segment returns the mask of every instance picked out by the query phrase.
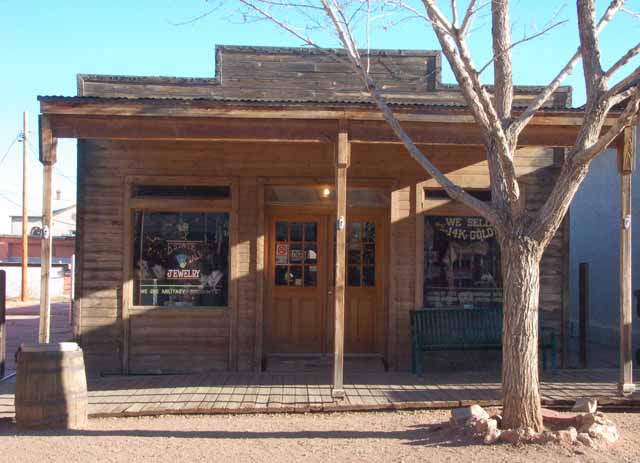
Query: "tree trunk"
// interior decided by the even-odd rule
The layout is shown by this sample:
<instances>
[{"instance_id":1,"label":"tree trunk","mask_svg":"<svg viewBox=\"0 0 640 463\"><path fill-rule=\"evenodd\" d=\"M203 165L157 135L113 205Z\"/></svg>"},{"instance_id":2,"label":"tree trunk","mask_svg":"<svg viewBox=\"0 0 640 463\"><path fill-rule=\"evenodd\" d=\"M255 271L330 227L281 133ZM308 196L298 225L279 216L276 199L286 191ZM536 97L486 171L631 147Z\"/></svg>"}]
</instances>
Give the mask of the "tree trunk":
<instances>
[{"instance_id":1,"label":"tree trunk","mask_svg":"<svg viewBox=\"0 0 640 463\"><path fill-rule=\"evenodd\" d=\"M543 429L539 384L538 359L538 313L540 278L539 264L542 251L537 243L527 237L517 236L501 240L503 284L504 292L502 372L503 414L503 428L529 427L540 433Z\"/></svg>"}]
</instances>

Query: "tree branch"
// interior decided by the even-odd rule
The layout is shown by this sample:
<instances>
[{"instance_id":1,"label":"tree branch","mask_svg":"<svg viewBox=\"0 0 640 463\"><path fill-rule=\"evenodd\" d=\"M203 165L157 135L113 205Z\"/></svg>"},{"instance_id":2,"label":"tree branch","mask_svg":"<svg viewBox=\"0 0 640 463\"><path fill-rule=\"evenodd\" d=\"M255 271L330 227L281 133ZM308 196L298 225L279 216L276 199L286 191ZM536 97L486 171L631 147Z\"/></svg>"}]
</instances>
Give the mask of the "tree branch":
<instances>
[{"instance_id":1,"label":"tree branch","mask_svg":"<svg viewBox=\"0 0 640 463\"><path fill-rule=\"evenodd\" d=\"M620 11L621 11L632 17L636 19L640 19L640 13L624 8L621 8Z\"/></svg>"},{"instance_id":2,"label":"tree branch","mask_svg":"<svg viewBox=\"0 0 640 463\"><path fill-rule=\"evenodd\" d=\"M511 49L511 37L509 17L509 0L495 0L491 2L492 24L492 39L494 62L494 91L495 105L498 117L503 127L510 121L513 98L513 87L512 64L510 49Z\"/></svg>"},{"instance_id":3,"label":"tree branch","mask_svg":"<svg viewBox=\"0 0 640 463\"><path fill-rule=\"evenodd\" d=\"M577 190L587 174L591 161L603 152L609 145L626 127L632 123L640 105L640 92L636 88L633 95L629 101L624 111L604 135L599 136L595 142L589 146L569 154L564 162L559 176L549 197L541 209L537 213L532 230L532 236L544 246L551 240L561 223Z\"/></svg>"},{"instance_id":4,"label":"tree branch","mask_svg":"<svg viewBox=\"0 0 640 463\"><path fill-rule=\"evenodd\" d=\"M381 111L385 119L392 129L395 135L402 141L412 158L418 162L428 174L432 176L445 190L451 198L459 201L475 210L497 227L502 226L502 220L493 207L475 198L456 185L443 174L422 152L415 144L411 138L405 131L389 107L376 84L365 71L359 54L351 51L357 48L351 40L351 35L345 31L345 26L339 19L339 8L335 2L329 3L329 0L321 0L329 17L333 23L347 52L353 68L362 79L371 96Z\"/></svg>"},{"instance_id":5,"label":"tree branch","mask_svg":"<svg viewBox=\"0 0 640 463\"><path fill-rule=\"evenodd\" d=\"M599 44L595 19L595 0L579 0L577 4L579 32L583 65L583 71L586 89L587 101L587 111L590 105L595 105L603 89L603 71L601 65Z\"/></svg>"},{"instance_id":6,"label":"tree branch","mask_svg":"<svg viewBox=\"0 0 640 463\"><path fill-rule=\"evenodd\" d=\"M530 36L525 35L520 39L512 43L508 49L503 52L505 53L510 51L519 45L524 43L535 39L549 32L553 29L567 23L567 19L550 24L538 32ZM479 69L478 74L482 74L495 60L495 57L493 57Z\"/></svg>"},{"instance_id":7,"label":"tree branch","mask_svg":"<svg viewBox=\"0 0 640 463\"><path fill-rule=\"evenodd\" d=\"M437 7L433 0L423 0L424 6L445 55L454 73L471 111L483 131L484 136L488 139L487 134L491 132L493 128L490 121L490 115L495 112L490 97L480 82L465 46L458 34Z\"/></svg>"},{"instance_id":8,"label":"tree branch","mask_svg":"<svg viewBox=\"0 0 640 463\"><path fill-rule=\"evenodd\" d=\"M280 20L273 15L253 3L256 0L237 0L242 4L253 10L269 21L271 21L283 29L301 40L306 44L319 49L321 48L307 36L298 31L294 28L285 22Z\"/></svg>"},{"instance_id":9,"label":"tree branch","mask_svg":"<svg viewBox=\"0 0 640 463\"><path fill-rule=\"evenodd\" d=\"M457 1L455 0L451 0L452 21L452 24L454 28L458 28L458 20Z\"/></svg>"},{"instance_id":10,"label":"tree branch","mask_svg":"<svg viewBox=\"0 0 640 463\"><path fill-rule=\"evenodd\" d=\"M617 61L608 69L605 75L606 78L609 79L618 71L624 66L634 57L640 53L640 42L629 50Z\"/></svg>"},{"instance_id":11,"label":"tree branch","mask_svg":"<svg viewBox=\"0 0 640 463\"><path fill-rule=\"evenodd\" d=\"M560 85L571 73L581 58L581 46L578 49L556 76L545 88L510 125L509 130L513 135L517 137L535 114L547 101L554 92L558 89ZM624 4L624 0L612 0L599 22L597 26L596 32L600 33Z\"/></svg>"},{"instance_id":12,"label":"tree branch","mask_svg":"<svg viewBox=\"0 0 640 463\"><path fill-rule=\"evenodd\" d=\"M579 152L575 153L572 157L572 161L577 164L581 164L588 163L606 149L609 145L625 128L631 124L640 104L640 91L637 86L635 89L630 89L629 94L628 102L623 112L612 126L607 131L604 135L601 135L595 143L589 147Z\"/></svg>"},{"instance_id":13,"label":"tree branch","mask_svg":"<svg viewBox=\"0 0 640 463\"><path fill-rule=\"evenodd\" d=\"M611 98L615 98L621 93L625 91L634 84L640 79L640 66L612 87L604 94L603 98L607 99Z\"/></svg>"},{"instance_id":14,"label":"tree branch","mask_svg":"<svg viewBox=\"0 0 640 463\"><path fill-rule=\"evenodd\" d=\"M466 12L459 30L462 36L464 37L471 22L471 20L478 10L474 8L477 0L471 0L467 8ZM482 8L482 4L478 9Z\"/></svg>"},{"instance_id":15,"label":"tree branch","mask_svg":"<svg viewBox=\"0 0 640 463\"><path fill-rule=\"evenodd\" d=\"M519 188L512 153L515 146L515 139L509 139L504 132L501 120L496 111L490 95L481 83L473 65L470 54L464 39L458 30L454 29L437 7L434 0L423 0L427 14L435 25L434 30L444 53L455 75L468 106L481 129L485 141L486 155L489 168L493 201L499 208L503 207L517 214L521 209Z\"/></svg>"},{"instance_id":16,"label":"tree branch","mask_svg":"<svg viewBox=\"0 0 640 463\"><path fill-rule=\"evenodd\" d=\"M616 13L622 9L626 0L612 0L607 9L603 15L597 26L596 33L599 34L608 23L612 20Z\"/></svg>"}]
</instances>

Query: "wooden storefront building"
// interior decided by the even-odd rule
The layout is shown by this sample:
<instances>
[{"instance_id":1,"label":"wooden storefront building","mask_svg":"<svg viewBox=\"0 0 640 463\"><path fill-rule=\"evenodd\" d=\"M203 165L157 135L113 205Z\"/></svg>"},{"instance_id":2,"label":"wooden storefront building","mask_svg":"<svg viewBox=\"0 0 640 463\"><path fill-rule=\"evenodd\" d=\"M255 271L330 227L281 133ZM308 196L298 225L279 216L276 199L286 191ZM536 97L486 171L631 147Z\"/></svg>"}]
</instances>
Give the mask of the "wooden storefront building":
<instances>
[{"instance_id":1,"label":"wooden storefront building","mask_svg":"<svg viewBox=\"0 0 640 463\"><path fill-rule=\"evenodd\" d=\"M491 227L448 197L404 150L347 66L330 54L310 49L220 46L216 50L216 78L192 78L79 75L77 97L41 96L41 156L45 171L45 195L58 137L78 139L77 279L74 312L74 332L84 350L91 373L167 373L218 370L258 371L271 355L337 355L359 355L380 357L390 369L408 369L410 356L409 310L422 307L460 307L480 309L501 303L500 257ZM457 86L442 83L439 51L371 51L371 69L404 126L439 168L465 188L490 201L489 182L480 134ZM570 109L571 89L562 87L523 133L515 162L528 209L538 209L549 193L566 146L571 146L582 120L578 111ZM546 323L559 333L560 358L566 357L568 309L568 227L561 228L542 259L541 305ZM524 105L539 88L516 87L516 105Z\"/></svg>"}]
</instances>

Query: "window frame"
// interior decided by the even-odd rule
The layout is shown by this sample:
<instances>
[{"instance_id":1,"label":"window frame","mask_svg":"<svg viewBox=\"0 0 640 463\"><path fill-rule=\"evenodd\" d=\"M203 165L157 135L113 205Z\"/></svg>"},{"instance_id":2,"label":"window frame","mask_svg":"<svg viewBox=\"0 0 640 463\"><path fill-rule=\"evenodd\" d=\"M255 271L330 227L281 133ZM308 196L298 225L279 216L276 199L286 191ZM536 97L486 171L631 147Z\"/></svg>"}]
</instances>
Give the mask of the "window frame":
<instances>
[{"instance_id":1,"label":"window frame","mask_svg":"<svg viewBox=\"0 0 640 463\"><path fill-rule=\"evenodd\" d=\"M237 297L236 253L237 235L237 211L238 193L237 180L233 178L212 178L188 176L130 176L125 178L125 205L124 209L125 215L124 225L126 236L124 240L123 279L122 295L123 299L123 314L133 311L137 313L155 311L184 313L189 311L224 310L229 310L236 306ZM219 306L138 305L134 305L134 280L135 272L133 259L135 242L134 217L137 212L184 212L229 213L229 242L227 300L227 305ZM231 191L231 198L225 199L163 198L137 197L133 196L135 185L168 185L229 186Z\"/></svg>"}]
</instances>

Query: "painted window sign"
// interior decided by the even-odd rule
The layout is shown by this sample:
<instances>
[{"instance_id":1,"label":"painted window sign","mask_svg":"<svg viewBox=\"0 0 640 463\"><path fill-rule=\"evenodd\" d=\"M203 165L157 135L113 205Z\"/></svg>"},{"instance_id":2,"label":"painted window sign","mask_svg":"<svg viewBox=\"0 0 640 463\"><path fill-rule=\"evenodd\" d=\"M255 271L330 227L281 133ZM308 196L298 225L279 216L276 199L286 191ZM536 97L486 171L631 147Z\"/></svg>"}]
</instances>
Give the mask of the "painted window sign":
<instances>
[{"instance_id":1,"label":"painted window sign","mask_svg":"<svg viewBox=\"0 0 640 463\"><path fill-rule=\"evenodd\" d=\"M425 307L444 308L471 308L494 307L502 304L502 286L500 252L493 227L483 218L468 216L425 216L424 280L423 293Z\"/></svg>"},{"instance_id":2,"label":"painted window sign","mask_svg":"<svg viewBox=\"0 0 640 463\"><path fill-rule=\"evenodd\" d=\"M169 212L136 212L135 219L134 261L135 265L134 284L134 305L151 306L196 307L227 306L229 263L229 240L228 233L229 213Z\"/></svg>"}]
</instances>

